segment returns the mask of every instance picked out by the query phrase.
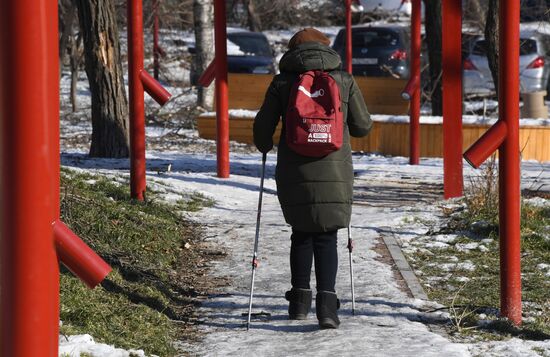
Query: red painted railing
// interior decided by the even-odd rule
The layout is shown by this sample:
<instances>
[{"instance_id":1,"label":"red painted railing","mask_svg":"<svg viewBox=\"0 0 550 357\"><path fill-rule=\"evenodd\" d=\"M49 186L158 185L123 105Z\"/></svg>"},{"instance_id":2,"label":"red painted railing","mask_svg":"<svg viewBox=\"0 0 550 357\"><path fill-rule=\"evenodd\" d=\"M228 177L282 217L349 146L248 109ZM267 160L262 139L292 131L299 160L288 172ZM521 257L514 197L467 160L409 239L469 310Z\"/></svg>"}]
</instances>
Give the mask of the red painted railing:
<instances>
[{"instance_id":1,"label":"red painted railing","mask_svg":"<svg viewBox=\"0 0 550 357\"><path fill-rule=\"evenodd\" d=\"M217 175L221 178L228 178L230 173L229 154L229 125L228 102L228 87L227 64L226 21L226 14L225 1L221 0L215 0L214 5L215 39L215 87L217 122Z\"/></svg>"},{"instance_id":2,"label":"red painted railing","mask_svg":"<svg viewBox=\"0 0 550 357\"><path fill-rule=\"evenodd\" d=\"M442 52L443 74L442 78L443 96L443 150L444 172L444 198L460 197L463 193L462 131L462 55L461 47L462 13L461 1L442 1Z\"/></svg>"},{"instance_id":3,"label":"red painted railing","mask_svg":"<svg viewBox=\"0 0 550 357\"><path fill-rule=\"evenodd\" d=\"M208 87L215 80L216 76L216 60L214 59L207 67L206 69L201 75L198 80L198 84L204 87Z\"/></svg>"},{"instance_id":4,"label":"red painted railing","mask_svg":"<svg viewBox=\"0 0 550 357\"><path fill-rule=\"evenodd\" d=\"M144 94L144 90L148 91L158 103L162 105L169 99L170 95L158 82L145 72L143 68L144 49L143 40L143 19L142 0L131 0L127 2L128 30L128 61L129 95L130 139L131 193L131 197L140 200L145 200L146 184L145 132Z\"/></svg>"},{"instance_id":5,"label":"red painted railing","mask_svg":"<svg viewBox=\"0 0 550 357\"><path fill-rule=\"evenodd\" d=\"M60 221L59 188L59 76L57 3L44 0L21 0L16 2L4 2L0 14L0 46L11 49L0 54L0 103L1 167L2 179L0 195L1 199L1 306L0 355L25 357L44 356L54 357L58 355L59 298L59 276L58 259L91 287L97 285L112 269Z\"/></svg>"},{"instance_id":6,"label":"red painted railing","mask_svg":"<svg viewBox=\"0 0 550 357\"><path fill-rule=\"evenodd\" d=\"M352 13L351 8L352 0L345 0L346 25L346 42L345 40L346 45L345 49L346 53L346 71L352 75L352 55L353 57L352 50Z\"/></svg>"},{"instance_id":7,"label":"red painted railing","mask_svg":"<svg viewBox=\"0 0 550 357\"><path fill-rule=\"evenodd\" d=\"M421 44L421 0L413 0L412 4L411 25L411 39L410 62L410 79L402 93L402 97L406 100L410 100L410 108L409 112L410 120L409 142L410 147L409 152L409 164L414 165L419 164L420 150L420 97L421 93L420 86L420 74L421 70L420 66Z\"/></svg>"},{"instance_id":8,"label":"red painted railing","mask_svg":"<svg viewBox=\"0 0 550 357\"><path fill-rule=\"evenodd\" d=\"M501 314L516 324L521 324L522 320L521 291L521 275L520 200L521 196L520 187L519 109L519 21L520 5L518 0L501 0L499 8L499 80L498 84L499 110L499 121L481 137L464 155L467 161L475 167L479 167L494 151L498 146L499 152L499 218L500 252Z\"/></svg>"}]
</instances>

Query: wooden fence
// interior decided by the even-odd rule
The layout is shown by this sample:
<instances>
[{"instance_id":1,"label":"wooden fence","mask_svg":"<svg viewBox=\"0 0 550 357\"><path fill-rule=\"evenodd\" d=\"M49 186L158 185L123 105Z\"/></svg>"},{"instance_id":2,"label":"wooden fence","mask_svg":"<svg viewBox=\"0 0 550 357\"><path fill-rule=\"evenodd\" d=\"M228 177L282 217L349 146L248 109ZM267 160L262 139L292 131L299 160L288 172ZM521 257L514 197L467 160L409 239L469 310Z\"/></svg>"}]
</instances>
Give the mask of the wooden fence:
<instances>
[{"instance_id":1,"label":"wooden fence","mask_svg":"<svg viewBox=\"0 0 550 357\"><path fill-rule=\"evenodd\" d=\"M402 99L401 93L407 82L406 80L383 77L361 77L357 76L355 79L363 95L370 113L377 114L406 115L408 112L409 102ZM256 110L260 108L263 102L266 91L273 77L272 75L240 74L236 74L230 73L228 78L229 92L229 109L243 109Z\"/></svg>"},{"instance_id":2,"label":"wooden fence","mask_svg":"<svg viewBox=\"0 0 550 357\"><path fill-rule=\"evenodd\" d=\"M364 138L351 138L352 150L357 151L372 152L394 156L409 156L409 123L396 123L381 121L375 121L371 132ZM528 126L520 128L520 147L522 151L522 159L527 160L550 161L550 127L544 126ZM420 124L420 157L442 157L442 124ZM251 144L253 143L252 132L253 118L233 117L229 120L230 126L230 140ZM475 142L491 125L463 124L463 152ZM198 119L199 136L210 139L216 139L216 124L214 116L203 116ZM274 135L274 142L278 143L281 130L280 123Z\"/></svg>"}]
</instances>

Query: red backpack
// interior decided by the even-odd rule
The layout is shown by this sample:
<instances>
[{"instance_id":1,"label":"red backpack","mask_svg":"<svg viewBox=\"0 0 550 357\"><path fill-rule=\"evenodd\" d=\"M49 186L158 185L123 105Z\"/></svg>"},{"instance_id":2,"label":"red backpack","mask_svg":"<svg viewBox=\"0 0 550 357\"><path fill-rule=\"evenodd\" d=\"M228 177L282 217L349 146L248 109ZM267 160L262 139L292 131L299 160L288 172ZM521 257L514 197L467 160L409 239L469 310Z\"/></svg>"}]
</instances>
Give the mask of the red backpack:
<instances>
[{"instance_id":1,"label":"red backpack","mask_svg":"<svg viewBox=\"0 0 550 357\"><path fill-rule=\"evenodd\" d=\"M302 73L290 92L289 102L286 114L286 140L288 147L297 153L304 156L317 157L325 156L337 150L342 146L343 138L343 115L341 108L340 92L337 83L328 73L321 71L309 71Z\"/></svg>"}]
</instances>

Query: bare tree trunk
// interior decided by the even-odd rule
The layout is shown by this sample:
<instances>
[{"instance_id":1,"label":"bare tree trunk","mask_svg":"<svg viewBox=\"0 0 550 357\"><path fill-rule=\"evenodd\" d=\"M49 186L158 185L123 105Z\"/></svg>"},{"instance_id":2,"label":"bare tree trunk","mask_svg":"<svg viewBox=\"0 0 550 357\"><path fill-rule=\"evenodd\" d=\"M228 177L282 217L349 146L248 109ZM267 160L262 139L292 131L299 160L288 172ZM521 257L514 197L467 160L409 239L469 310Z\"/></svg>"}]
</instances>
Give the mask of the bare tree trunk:
<instances>
[{"instance_id":1,"label":"bare tree trunk","mask_svg":"<svg viewBox=\"0 0 550 357\"><path fill-rule=\"evenodd\" d=\"M467 0L466 3L466 7L464 11L464 19L469 21L480 30L483 30L485 26L486 14L487 4L487 0Z\"/></svg>"},{"instance_id":2,"label":"bare tree trunk","mask_svg":"<svg viewBox=\"0 0 550 357\"><path fill-rule=\"evenodd\" d=\"M212 0L194 0L193 6L194 20L195 44L195 48L196 52L194 57L192 75L199 76L205 71L207 67L214 58L214 52L213 5ZM197 101L197 105L207 109L212 109L214 100L214 86L210 85L208 88L198 87ZM194 83L197 81L192 79L191 82Z\"/></svg>"},{"instance_id":3,"label":"bare tree trunk","mask_svg":"<svg viewBox=\"0 0 550 357\"><path fill-rule=\"evenodd\" d=\"M260 18L257 13L255 7L254 0L243 0L243 2L247 10L247 18L248 26L251 31L255 31L258 32L262 30L262 26Z\"/></svg>"},{"instance_id":4,"label":"bare tree trunk","mask_svg":"<svg viewBox=\"0 0 550 357\"><path fill-rule=\"evenodd\" d=\"M80 65L82 57L80 52L81 38L79 35L77 39L74 35L71 37L70 46L70 61L71 77L70 98L71 96L72 111L75 112L78 110L78 104L76 92Z\"/></svg>"},{"instance_id":5,"label":"bare tree trunk","mask_svg":"<svg viewBox=\"0 0 550 357\"><path fill-rule=\"evenodd\" d=\"M92 95L92 141L90 149L90 156L116 158L129 157L128 134L128 107L124 85L119 44L119 34L116 22L113 0L76 0L84 43L85 59L85 66Z\"/></svg>"},{"instance_id":6,"label":"bare tree trunk","mask_svg":"<svg viewBox=\"0 0 550 357\"><path fill-rule=\"evenodd\" d=\"M60 66L63 66L69 42L71 36L74 32L73 28L76 17L75 7L71 0L59 0L58 4L60 19L59 24L61 37L59 39L59 50Z\"/></svg>"},{"instance_id":7,"label":"bare tree trunk","mask_svg":"<svg viewBox=\"0 0 550 357\"><path fill-rule=\"evenodd\" d=\"M74 46L78 46L75 39L75 28L77 17L76 6L72 0L59 0L58 4L60 20L59 22L60 26L59 52L60 76L62 75L62 70L65 63L65 58L68 52L71 72L71 91L70 95L72 107L72 111L76 112L78 109L76 94L76 83L77 81L79 61L75 57L78 53L78 49Z\"/></svg>"},{"instance_id":8,"label":"bare tree trunk","mask_svg":"<svg viewBox=\"0 0 550 357\"><path fill-rule=\"evenodd\" d=\"M489 0L488 10L487 12L485 30L485 36L487 47L487 54L489 67L492 75L496 93L498 98L498 94L499 50L499 33L498 35L499 27L499 0Z\"/></svg>"},{"instance_id":9,"label":"bare tree trunk","mask_svg":"<svg viewBox=\"0 0 550 357\"><path fill-rule=\"evenodd\" d=\"M442 84L441 80L442 66L442 45L441 22L441 0L424 0L425 8L425 18L426 38L428 46L428 52L430 76L431 97L432 115L442 115Z\"/></svg>"}]
</instances>

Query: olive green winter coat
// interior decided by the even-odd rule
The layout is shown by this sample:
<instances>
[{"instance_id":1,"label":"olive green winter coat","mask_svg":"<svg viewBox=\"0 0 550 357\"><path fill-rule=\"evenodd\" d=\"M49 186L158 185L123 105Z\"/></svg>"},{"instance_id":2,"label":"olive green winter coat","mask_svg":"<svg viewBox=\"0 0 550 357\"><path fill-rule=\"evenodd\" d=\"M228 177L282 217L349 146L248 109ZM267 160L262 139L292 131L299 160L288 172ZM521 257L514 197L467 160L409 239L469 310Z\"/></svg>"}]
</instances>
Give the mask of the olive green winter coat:
<instances>
[{"instance_id":1,"label":"olive green winter coat","mask_svg":"<svg viewBox=\"0 0 550 357\"><path fill-rule=\"evenodd\" d=\"M362 95L352 76L340 70L341 61L337 53L327 46L314 42L306 42L285 53L280 62L280 74L275 76L267 91L264 102L254 121L254 143L261 152L268 152L273 146L272 137L281 116L283 120L282 133L278 148L276 173L277 193L286 222L297 230L305 232L325 232L347 227L350 223L353 185L353 172L350 141L350 134L355 137L365 136L371 128L372 123ZM344 117L344 134L342 148L322 158L301 156L287 147L285 137L285 117L291 88L299 74L309 70L321 70L329 72L339 86Z\"/></svg>"}]
</instances>

